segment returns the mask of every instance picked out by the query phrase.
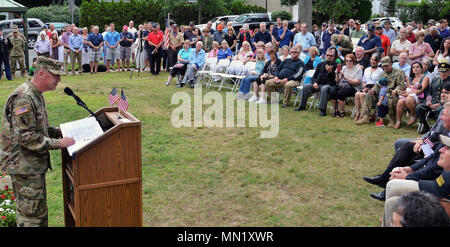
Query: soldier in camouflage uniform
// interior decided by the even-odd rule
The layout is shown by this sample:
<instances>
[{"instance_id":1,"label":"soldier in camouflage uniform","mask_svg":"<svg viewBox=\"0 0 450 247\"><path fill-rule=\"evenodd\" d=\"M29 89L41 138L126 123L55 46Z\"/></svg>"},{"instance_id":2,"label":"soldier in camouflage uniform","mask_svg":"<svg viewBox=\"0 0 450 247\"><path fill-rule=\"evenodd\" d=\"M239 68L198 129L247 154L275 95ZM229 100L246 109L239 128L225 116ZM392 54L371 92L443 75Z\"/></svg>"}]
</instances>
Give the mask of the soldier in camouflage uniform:
<instances>
[{"instance_id":1,"label":"soldier in camouflage uniform","mask_svg":"<svg viewBox=\"0 0 450 247\"><path fill-rule=\"evenodd\" d=\"M17 65L17 61L19 64L21 72L21 76L24 77L26 72L25 66L24 61L25 63L25 56L24 52L25 48L25 40L20 34L19 36L18 28L14 26L12 34L13 33L14 34L10 37L11 42L14 46L10 51L10 63L12 76L14 79Z\"/></svg>"},{"instance_id":2,"label":"soldier in camouflage uniform","mask_svg":"<svg viewBox=\"0 0 450 247\"><path fill-rule=\"evenodd\" d=\"M398 100L399 95L406 89L405 76L404 72L402 70L393 68L391 59L388 57L383 57L381 60L381 67L383 68L384 72L380 74L380 78L385 76L388 80L388 84L387 86L388 90L387 94L388 100L388 108L390 121L389 122L388 127L394 127L396 116L396 107ZM376 105L378 97L377 96L380 89L380 85L376 84L372 89L370 89L364 100L362 107L362 117L355 123L359 125L365 124L370 122L371 111Z\"/></svg>"},{"instance_id":3,"label":"soldier in camouflage uniform","mask_svg":"<svg viewBox=\"0 0 450 247\"><path fill-rule=\"evenodd\" d=\"M353 51L353 44L351 39L345 35L341 34L333 34L331 37L331 42L332 46L337 47L338 52L344 57L348 54L351 54Z\"/></svg>"},{"instance_id":4,"label":"soldier in camouflage uniform","mask_svg":"<svg viewBox=\"0 0 450 247\"><path fill-rule=\"evenodd\" d=\"M35 73L32 79L24 83L11 93L6 102L3 114L0 150L0 172L10 174L16 199L17 226L25 227L32 226L48 226L48 211L46 201L45 173L49 167L51 170L49 150L63 148L73 145L75 141L71 138L62 138L59 129L49 126L44 98L42 93L46 91L55 90L60 79L61 69L61 63L52 59L40 56L37 60Z\"/></svg>"}]
</instances>

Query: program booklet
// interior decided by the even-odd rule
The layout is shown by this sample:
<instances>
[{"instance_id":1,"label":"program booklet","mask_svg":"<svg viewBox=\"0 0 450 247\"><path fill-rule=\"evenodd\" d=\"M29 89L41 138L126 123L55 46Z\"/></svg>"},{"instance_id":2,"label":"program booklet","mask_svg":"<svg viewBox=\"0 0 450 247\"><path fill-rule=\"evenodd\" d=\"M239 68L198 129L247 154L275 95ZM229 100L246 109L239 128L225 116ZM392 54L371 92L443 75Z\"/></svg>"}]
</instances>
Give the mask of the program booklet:
<instances>
[{"instance_id":1,"label":"program booklet","mask_svg":"<svg viewBox=\"0 0 450 247\"><path fill-rule=\"evenodd\" d=\"M60 125L61 132L63 137L70 137L75 139L75 144L67 148L69 155L73 157L73 153L79 150L83 147L102 134L103 134L103 130L97 120L93 117L89 117L87 118L78 120L71 122L65 123Z\"/></svg>"}]
</instances>

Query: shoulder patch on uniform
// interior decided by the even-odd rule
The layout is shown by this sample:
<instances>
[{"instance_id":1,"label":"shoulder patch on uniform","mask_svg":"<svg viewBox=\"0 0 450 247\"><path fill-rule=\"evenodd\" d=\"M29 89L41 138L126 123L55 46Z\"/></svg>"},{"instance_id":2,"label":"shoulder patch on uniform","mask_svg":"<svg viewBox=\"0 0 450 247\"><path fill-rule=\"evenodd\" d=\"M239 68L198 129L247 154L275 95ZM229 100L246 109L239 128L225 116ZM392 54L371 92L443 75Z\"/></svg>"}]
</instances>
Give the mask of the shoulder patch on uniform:
<instances>
[{"instance_id":1,"label":"shoulder patch on uniform","mask_svg":"<svg viewBox=\"0 0 450 247\"><path fill-rule=\"evenodd\" d=\"M15 111L15 115L19 115L29 112L28 106L22 106L15 108L14 113Z\"/></svg>"},{"instance_id":2,"label":"shoulder patch on uniform","mask_svg":"<svg viewBox=\"0 0 450 247\"><path fill-rule=\"evenodd\" d=\"M436 180L437 183L439 187L442 187L443 184L445 184L445 180L443 178L441 174Z\"/></svg>"}]
</instances>

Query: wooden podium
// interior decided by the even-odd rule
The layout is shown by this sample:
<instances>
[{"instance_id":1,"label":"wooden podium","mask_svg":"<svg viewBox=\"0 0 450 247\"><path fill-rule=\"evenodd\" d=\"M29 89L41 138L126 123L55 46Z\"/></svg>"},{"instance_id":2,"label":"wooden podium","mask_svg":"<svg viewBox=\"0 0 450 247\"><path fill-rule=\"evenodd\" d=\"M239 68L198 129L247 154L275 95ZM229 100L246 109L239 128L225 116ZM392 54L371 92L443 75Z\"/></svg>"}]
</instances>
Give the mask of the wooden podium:
<instances>
[{"instance_id":1,"label":"wooden podium","mask_svg":"<svg viewBox=\"0 0 450 247\"><path fill-rule=\"evenodd\" d=\"M141 122L128 112L121 112L120 119L117 107L106 107L98 110L95 114L104 132L103 134L70 156L66 148L62 150L62 171L64 204L65 226L95 227L143 226L142 197L142 170L141 147Z\"/></svg>"}]
</instances>

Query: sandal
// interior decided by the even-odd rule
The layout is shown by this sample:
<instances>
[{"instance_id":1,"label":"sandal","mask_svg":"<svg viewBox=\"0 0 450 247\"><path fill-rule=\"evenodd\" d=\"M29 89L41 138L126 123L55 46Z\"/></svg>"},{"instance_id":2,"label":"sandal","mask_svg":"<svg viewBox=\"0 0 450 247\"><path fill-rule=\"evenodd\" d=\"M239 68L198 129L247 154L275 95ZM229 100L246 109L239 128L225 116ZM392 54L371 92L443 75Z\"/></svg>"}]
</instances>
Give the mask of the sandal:
<instances>
[{"instance_id":1,"label":"sandal","mask_svg":"<svg viewBox=\"0 0 450 247\"><path fill-rule=\"evenodd\" d=\"M355 121L355 122L359 120L361 116L361 113L356 113L354 118L353 121Z\"/></svg>"},{"instance_id":2,"label":"sandal","mask_svg":"<svg viewBox=\"0 0 450 247\"><path fill-rule=\"evenodd\" d=\"M396 129L400 128L401 124L401 121L397 121L394 127L394 129Z\"/></svg>"},{"instance_id":3,"label":"sandal","mask_svg":"<svg viewBox=\"0 0 450 247\"><path fill-rule=\"evenodd\" d=\"M407 125L411 125L415 123L417 119L417 117L416 116L412 116L411 118L407 123Z\"/></svg>"}]
</instances>

